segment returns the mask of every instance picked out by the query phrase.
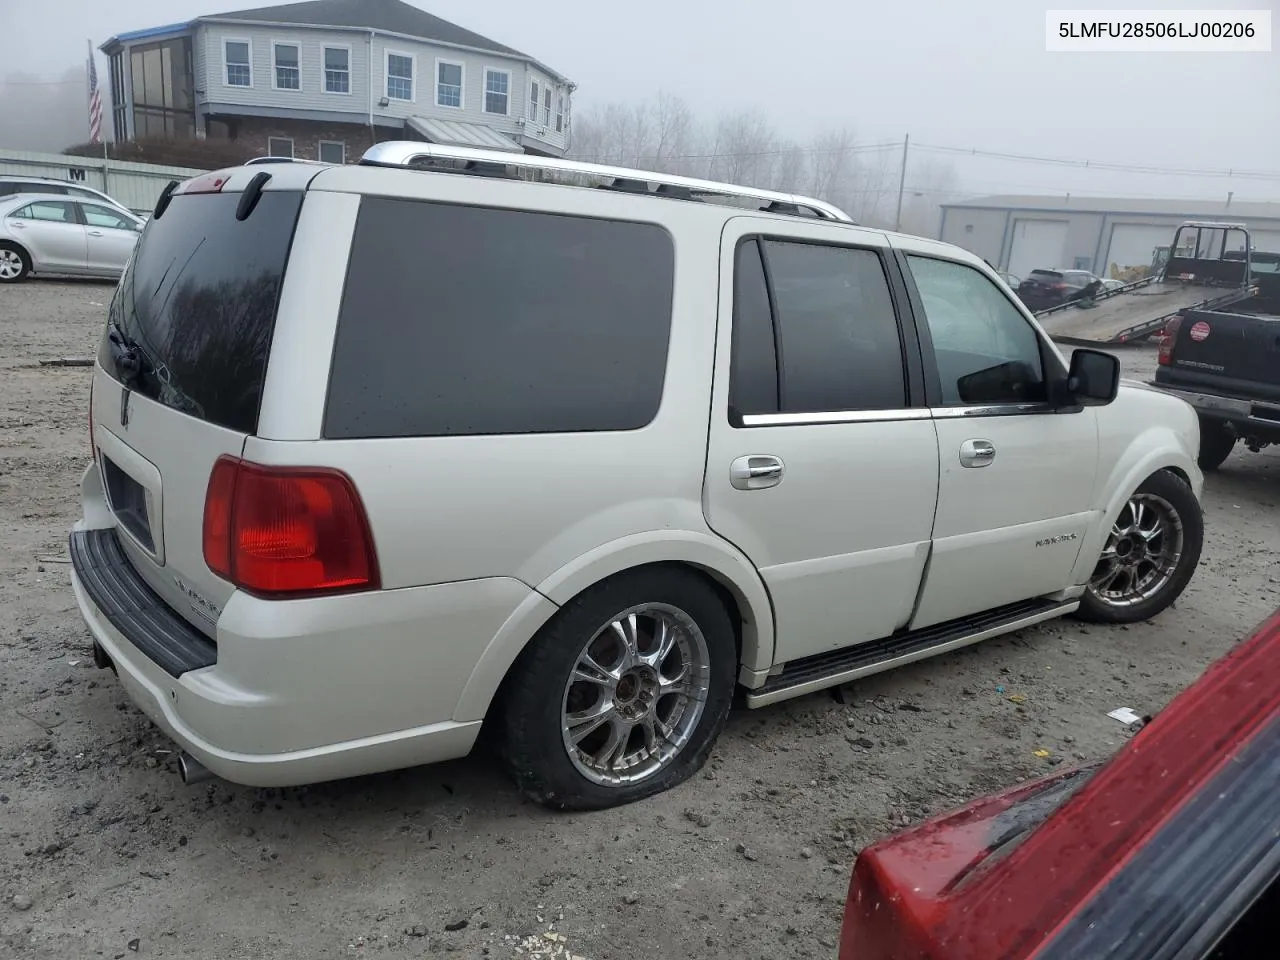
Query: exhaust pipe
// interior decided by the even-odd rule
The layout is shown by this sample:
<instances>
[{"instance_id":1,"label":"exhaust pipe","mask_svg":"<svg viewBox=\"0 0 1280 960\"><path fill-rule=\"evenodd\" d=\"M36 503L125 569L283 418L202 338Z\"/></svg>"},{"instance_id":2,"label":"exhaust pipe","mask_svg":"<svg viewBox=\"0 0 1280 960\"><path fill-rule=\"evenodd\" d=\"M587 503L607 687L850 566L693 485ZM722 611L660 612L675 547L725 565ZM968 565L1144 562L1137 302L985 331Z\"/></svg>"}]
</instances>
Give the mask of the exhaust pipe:
<instances>
[{"instance_id":1,"label":"exhaust pipe","mask_svg":"<svg viewBox=\"0 0 1280 960\"><path fill-rule=\"evenodd\" d=\"M184 751L179 754L178 763L179 773L184 784L193 785L213 778L214 774L196 759Z\"/></svg>"}]
</instances>

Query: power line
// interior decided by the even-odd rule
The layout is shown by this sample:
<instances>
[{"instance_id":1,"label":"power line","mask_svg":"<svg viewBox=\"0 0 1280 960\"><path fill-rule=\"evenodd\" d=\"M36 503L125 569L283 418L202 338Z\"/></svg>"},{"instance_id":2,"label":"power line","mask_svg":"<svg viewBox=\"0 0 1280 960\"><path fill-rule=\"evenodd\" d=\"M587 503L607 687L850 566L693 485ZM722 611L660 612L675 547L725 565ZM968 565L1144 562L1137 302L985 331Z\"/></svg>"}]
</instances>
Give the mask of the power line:
<instances>
[{"instance_id":1,"label":"power line","mask_svg":"<svg viewBox=\"0 0 1280 960\"><path fill-rule=\"evenodd\" d=\"M1045 164L1117 172L1196 177L1212 177L1260 180L1280 180L1280 172L1268 172L1226 169L1208 169L1174 168L1077 159L1046 157L931 144L916 144L918 149L953 155L962 155L1017 162Z\"/></svg>"},{"instance_id":2,"label":"power line","mask_svg":"<svg viewBox=\"0 0 1280 960\"><path fill-rule=\"evenodd\" d=\"M789 157L801 155L856 154L902 148L902 141L888 141L879 143L841 147L804 148L799 146L761 151L741 151L694 154L643 155L635 158L636 162L736 159L771 157ZM589 162L622 162L617 153L601 153L589 154L573 153L573 159Z\"/></svg>"}]
</instances>

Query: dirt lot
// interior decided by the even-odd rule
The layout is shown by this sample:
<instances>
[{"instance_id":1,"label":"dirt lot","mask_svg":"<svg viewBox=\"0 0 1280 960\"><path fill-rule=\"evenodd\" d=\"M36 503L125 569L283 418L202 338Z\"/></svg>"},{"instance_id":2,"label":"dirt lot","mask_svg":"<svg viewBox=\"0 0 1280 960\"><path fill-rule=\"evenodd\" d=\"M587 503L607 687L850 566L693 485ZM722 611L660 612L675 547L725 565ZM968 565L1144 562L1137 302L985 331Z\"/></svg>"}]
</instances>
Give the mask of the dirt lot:
<instances>
[{"instance_id":1,"label":"dirt lot","mask_svg":"<svg viewBox=\"0 0 1280 960\"><path fill-rule=\"evenodd\" d=\"M736 710L707 771L681 788L638 806L592 815L555 815L522 803L489 757L305 789L256 790L215 783L186 788L177 779L171 745L127 701L110 673L96 671L69 586L64 534L77 515L77 482L87 462L87 369L39 367L38 359L93 351L112 289L102 284L37 282L0 292L0 605L0 956L30 958L163 956L215 958L463 955L610 958L779 958L832 956L851 863L859 847L906 823L1059 764L1106 757L1128 733L1105 713L1121 705L1153 712L1280 603L1279 455L1236 453L1208 484L1205 560L1181 603L1153 623L1115 630L1058 622L850 686L845 705L826 693L760 711ZM1123 354L1132 375L1151 371L1151 351Z\"/></svg>"}]
</instances>

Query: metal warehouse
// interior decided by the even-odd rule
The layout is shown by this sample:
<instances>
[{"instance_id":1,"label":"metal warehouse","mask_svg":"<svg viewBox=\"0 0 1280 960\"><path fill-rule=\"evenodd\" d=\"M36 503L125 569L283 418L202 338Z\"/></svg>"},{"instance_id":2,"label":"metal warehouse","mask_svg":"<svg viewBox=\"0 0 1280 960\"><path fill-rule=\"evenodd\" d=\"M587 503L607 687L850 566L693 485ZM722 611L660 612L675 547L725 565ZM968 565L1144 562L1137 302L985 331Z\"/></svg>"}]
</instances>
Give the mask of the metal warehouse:
<instances>
[{"instance_id":1,"label":"metal warehouse","mask_svg":"<svg viewBox=\"0 0 1280 960\"><path fill-rule=\"evenodd\" d=\"M1176 225L1186 220L1212 220L1244 223L1249 229L1254 249L1280 252L1280 203L1106 198L1093 197L1000 195L943 205L939 238L965 248L1021 279L1036 268L1066 268L1088 270L1106 278L1151 264L1157 248L1170 245Z\"/></svg>"}]
</instances>

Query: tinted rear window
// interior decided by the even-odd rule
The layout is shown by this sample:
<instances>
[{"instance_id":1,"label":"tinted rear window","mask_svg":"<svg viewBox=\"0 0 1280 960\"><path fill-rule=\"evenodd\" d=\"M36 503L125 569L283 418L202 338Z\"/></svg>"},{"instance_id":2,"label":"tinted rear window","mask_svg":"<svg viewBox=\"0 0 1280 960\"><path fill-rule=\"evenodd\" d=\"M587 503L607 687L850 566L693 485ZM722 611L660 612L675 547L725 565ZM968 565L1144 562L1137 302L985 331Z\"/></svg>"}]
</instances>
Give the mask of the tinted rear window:
<instances>
[{"instance_id":1,"label":"tinted rear window","mask_svg":"<svg viewBox=\"0 0 1280 960\"><path fill-rule=\"evenodd\" d=\"M112 301L108 316L147 357L134 387L139 392L174 409L239 432L255 433L280 287L303 194L296 191L266 191L247 220L235 220L240 193L175 196L161 218L149 221ZM121 380L115 351L105 336L98 359L112 375Z\"/></svg>"},{"instance_id":2,"label":"tinted rear window","mask_svg":"<svg viewBox=\"0 0 1280 960\"><path fill-rule=\"evenodd\" d=\"M358 217L336 337L324 430L329 438L512 434L640 429L654 418L662 396L671 319L675 251L670 236L657 225L369 197L364 198Z\"/></svg>"},{"instance_id":3,"label":"tinted rear window","mask_svg":"<svg viewBox=\"0 0 1280 960\"><path fill-rule=\"evenodd\" d=\"M1063 274L1057 271L1041 270L1033 270L1029 275L1029 279L1044 281L1059 281L1063 279Z\"/></svg>"}]
</instances>

